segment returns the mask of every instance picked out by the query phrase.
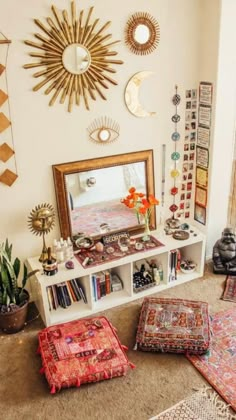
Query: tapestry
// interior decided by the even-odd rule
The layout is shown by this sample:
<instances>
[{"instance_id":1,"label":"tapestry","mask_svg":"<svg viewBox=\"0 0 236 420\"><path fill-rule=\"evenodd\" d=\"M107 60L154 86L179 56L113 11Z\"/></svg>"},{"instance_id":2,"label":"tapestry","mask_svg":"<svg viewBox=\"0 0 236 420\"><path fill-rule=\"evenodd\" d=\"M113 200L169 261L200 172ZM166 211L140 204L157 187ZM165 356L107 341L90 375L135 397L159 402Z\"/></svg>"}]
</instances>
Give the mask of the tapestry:
<instances>
[{"instance_id":1,"label":"tapestry","mask_svg":"<svg viewBox=\"0 0 236 420\"><path fill-rule=\"evenodd\" d=\"M212 339L208 354L203 355L186 355L187 357L212 386L213 386L226 402L232 406L235 411L236 409L236 308L231 308L226 311L222 311L216 314L212 318Z\"/></svg>"},{"instance_id":2,"label":"tapestry","mask_svg":"<svg viewBox=\"0 0 236 420\"><path fill-rule=\"evenodd\" d=\"M230 276L230 275L226 277L225 286L224 293L223 291L222 299L228 301L236 302L236 276Z\"/></svg>"},{"instance_id":3,"label":"tapestry","mask_svg":"<svg viewBox=\"0 0 236 420\"><path fill-rule=\"evenodd\" d=\"M234 415L232 411L220 398L217 393L213 390L209 388L203 388L184 400L181 401L177 404L169 409L148 420L236 420L236 415Z\"/></svg>"}]
</instances>

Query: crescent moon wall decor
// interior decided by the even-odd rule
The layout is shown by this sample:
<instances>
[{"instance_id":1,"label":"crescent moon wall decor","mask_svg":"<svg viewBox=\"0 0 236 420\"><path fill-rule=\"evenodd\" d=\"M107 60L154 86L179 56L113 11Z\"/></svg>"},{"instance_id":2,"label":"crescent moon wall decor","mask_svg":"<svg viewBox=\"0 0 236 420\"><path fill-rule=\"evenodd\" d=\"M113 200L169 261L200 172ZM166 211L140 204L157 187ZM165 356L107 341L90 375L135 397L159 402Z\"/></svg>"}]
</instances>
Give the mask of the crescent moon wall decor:
<instances>
[{"instance_id":1,"label":"crescent moon wall decor","mask_svg":"<svg viewBox=\"0 0 236 420\"><path fill-rule=\"evenodd\" d=\"M110 50L111 46L121 41L106 42L113 36L110 34L104 35L104 31L107 29L111 22L107 22L99 29L96 28L100 19L91 20L93 8L91 6L86 17L83 9L80 13L77 18L75 1L73 0L71 3L70 17L66 9L60 14L54 6L51 7L54 16L46 18L47 26L37 19L34 20L35 24L43 31L43 36L39 33L34 34L35 38L41 42L25 41L25 44L39 50L39 52L31 52L30 56L36 58L37 62L23 65L25 69L29 69L37 67L42 67L44 69L33 74L34 78L43 77L43 80L32 89L36 91L49 84L44 93L52 95L49 105L53 105L58 97L62 105L68 97L68 111L71 112L73 104L80 105L82 98L86 107L89 111L89 99L96 100L96 93L104 100L107 100L100 87L108 89L110 84L117 85L116 81L107 74L117 72L110 65L123 64L123 61L112 59L118 52Z\"/></svg>"},{"instance_id":2,"label":"crescent moon wall decor","mask_svg":"<svg viewBox=\"0 0 236 420\"><path fill-rule=\"evenodd\" d=\"M149 77L151 75L155 73L151 71L141 71L132 76L127 85L125 91L125 102L128 109L132 114L138 117L148 117L152 116L156 114L156 112L152 112L148 111L144 108L142 106L139 101L139 90L142 84L143 80Z\"/></svg>"}]
</instances>

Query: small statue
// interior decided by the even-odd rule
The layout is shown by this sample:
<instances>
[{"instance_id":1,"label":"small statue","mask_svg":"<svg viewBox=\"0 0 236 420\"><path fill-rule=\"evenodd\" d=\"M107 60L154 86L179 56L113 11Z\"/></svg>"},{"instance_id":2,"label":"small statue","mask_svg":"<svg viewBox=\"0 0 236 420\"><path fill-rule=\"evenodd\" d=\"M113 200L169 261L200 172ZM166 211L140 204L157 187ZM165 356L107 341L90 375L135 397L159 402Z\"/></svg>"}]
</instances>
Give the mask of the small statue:
<instances>
[{"instance_id":1,"label":"small statue","mask_svg":"<svg viewBox=\"0 0 236 420\"><path fill-rule=\"evenodd\" d=\"M230 228L231 227L227 227L223 230L221 239L217 240L213 248L213 269L214 273L221 274L236 274L236 235L234 229Z\"/></svg>"}]
</instances>

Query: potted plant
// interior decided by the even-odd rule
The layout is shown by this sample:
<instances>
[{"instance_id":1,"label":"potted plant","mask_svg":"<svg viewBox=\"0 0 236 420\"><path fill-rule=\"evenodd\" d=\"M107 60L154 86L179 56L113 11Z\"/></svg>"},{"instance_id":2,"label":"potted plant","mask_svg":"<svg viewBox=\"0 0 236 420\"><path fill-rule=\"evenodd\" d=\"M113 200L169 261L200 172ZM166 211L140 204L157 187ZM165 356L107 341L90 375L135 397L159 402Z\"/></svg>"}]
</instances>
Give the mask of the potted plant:
<instances>
[{"instance_id":1,"label":"potted plant","mask_svg":"<svg viewBox=\"0 0 236 420\"><path fill-rule=\"evenodd\" d=\"M0 244L0 329L7 333L14 333L20 331L24 326L26 319L28 308L29 298L29 294L25 287L28 278L35 274L39 270L35 270L29 273L25 264L24 263L23 278L20 286L18 279L20 272L21 264L19 258L15 258L14 262L12 262L12 244L9 246L8 238L4 243Z\"/></svg>"}]
</instances>

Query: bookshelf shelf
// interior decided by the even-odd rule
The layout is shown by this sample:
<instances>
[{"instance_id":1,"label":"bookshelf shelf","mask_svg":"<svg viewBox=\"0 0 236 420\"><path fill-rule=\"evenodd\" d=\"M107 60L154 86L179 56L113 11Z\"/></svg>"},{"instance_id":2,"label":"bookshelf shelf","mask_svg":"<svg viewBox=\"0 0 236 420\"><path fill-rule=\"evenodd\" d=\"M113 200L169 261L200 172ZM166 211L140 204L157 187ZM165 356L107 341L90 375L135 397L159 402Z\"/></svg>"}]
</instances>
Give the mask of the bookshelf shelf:
<instances>
[{"instance_id":1,"label":"bookshelf shelf","mask_svg":"<svg viewBox=\"0 0 236 420\"><path fill-rule=\"evenodd\" d=\"M164 246L159 247L135 254L125 256L117 260L104 263L97 266L84 268L74 257L74 269L70 270L66 269L64 263L59 264L58 273L50 277L43 275L42 267L38 260L38 256L27 259L27 265L29 270L40 269L40 271L33 276L30 283L32 300L34 301L46 326L54 325L92 315L100 311L124 304L129 302L198 278L203 276L205 255L205 236L194 227L191 231L189 239L185 240L178 240L159 232L152 232L152 236L159 240ZM142 264L148 266L147 261L155 259L162 268L163 272L163 280L160 280L158 284L137 292L133 291L133 276L135 272L139 271ZM55 291L63 284L68 287L68 283L72 284L75 278L84 292L85 300L81 295L76 297L80 300L75 302L76 296L73 296L73 288L69 287L71 303L68 307L62 308L59 304L56 309L51 307L55 304L54 299L50 297L50 293L55 295ZM176 279L171 270L171 257L172 251L178 249L182 259L190 259L196 263L196 270L190 273L185 274L180 271L177 272ZM110 286L106 284L103 275L108 272L110 276L110 281L117 276L122 280L122 290L109 291L105 288ZM102 296L98 297L95 287L97 277L101 277L98 283Z\"/></svg>"}]
</instances>

